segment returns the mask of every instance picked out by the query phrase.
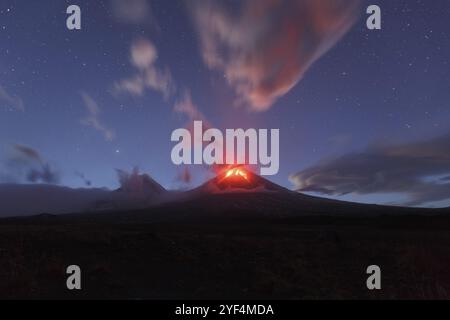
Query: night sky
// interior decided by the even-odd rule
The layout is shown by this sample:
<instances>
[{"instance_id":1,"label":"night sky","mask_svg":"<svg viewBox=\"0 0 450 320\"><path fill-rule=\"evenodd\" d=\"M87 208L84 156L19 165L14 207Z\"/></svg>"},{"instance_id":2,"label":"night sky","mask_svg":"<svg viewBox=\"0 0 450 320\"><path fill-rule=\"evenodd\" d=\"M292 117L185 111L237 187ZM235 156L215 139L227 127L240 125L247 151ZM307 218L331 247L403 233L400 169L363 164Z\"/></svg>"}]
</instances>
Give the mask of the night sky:
<instances>
[{"instance_id":1,"label":"night sky","mask_svg":"<svg viewBox=\"0 0 450 320\"><path fill-rule=\"evenodd\" d=\"M327 13L305 1L287 1L277 5L268 0L254 1L245 9L242 1L145 1L141 0L117 1L23 1L1 0L0 6L0 183L55 183L72 187L118 187L115 169L131 170L135 165L167 188L186 187L181 168L172 164L170 134L175 129L185 127L196 117L201 117L217 128L280 128L280 172L268 179L292 189L347 200L382 203L432 206L450 205L450 1L391 0L370 2L346 1L343 7ZM382 30L367 30L365 10L369 4L378 4L382 10ZM80 5L82 14L82 30L69 31L66 27L66 8L71 4ZM212 175L208 168L189 168L192 179L187 186L199 185ZM286 68L278 76L271 73L280 56ZM293 10L294 3L300 3L317 17ZM24 170L31 165L35 171ZM335 27L321 26L336 23Z\"/></svg>"}]
</instances>

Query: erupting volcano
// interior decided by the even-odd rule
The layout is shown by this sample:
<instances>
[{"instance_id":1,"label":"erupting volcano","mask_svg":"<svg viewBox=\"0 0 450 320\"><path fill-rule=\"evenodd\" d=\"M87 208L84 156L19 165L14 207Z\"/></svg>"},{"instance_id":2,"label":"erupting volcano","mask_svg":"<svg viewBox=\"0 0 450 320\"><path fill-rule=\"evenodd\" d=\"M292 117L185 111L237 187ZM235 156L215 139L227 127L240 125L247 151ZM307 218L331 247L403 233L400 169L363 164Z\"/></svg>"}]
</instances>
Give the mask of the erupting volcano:
<instances>
[{"instance_id":1,"label":"erupting volcano","mask_svg":"<svg viewBox=\"0 0 450 320\"><path fill-rule=\"evenodd\" d=\"M251 171L243 166L234 167L228 168L219 172L216 177L207 182L199 188L202 190L215 193L216 192L244 192L253 191L257 192L264 191L287 191L287 189L275 184Z\"/></svg>"}]
</instances>

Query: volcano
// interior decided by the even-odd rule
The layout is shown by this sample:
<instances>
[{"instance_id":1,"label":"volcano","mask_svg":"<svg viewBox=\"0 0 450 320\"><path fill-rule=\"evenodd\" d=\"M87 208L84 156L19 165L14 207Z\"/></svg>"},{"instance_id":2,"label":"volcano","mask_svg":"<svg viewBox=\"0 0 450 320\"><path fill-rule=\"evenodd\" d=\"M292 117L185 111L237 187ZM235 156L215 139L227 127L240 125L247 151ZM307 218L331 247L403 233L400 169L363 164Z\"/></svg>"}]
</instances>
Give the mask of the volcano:
<instances>
[{"instance_id":1,"label":"volcano","mask_svg":"<svg viewBox=\"0 0 450 320\"><path fill-rule=\"evenodd\" d=\"M251 192L291 192L291 191L272 182L256 174L242 166L240 167L233 167L223 170L214 178L208 181L197 189L195 190L207 193L228 193Z\"/></svg>"},{"instance_id":2,"label":"volcano","mask_svg":"<svg viewBox=\"0 0 450 320\"><path fill-rule=\"evenodd\" d=\"M272 182L244 167L244 166L227 168L219 172L216 176L195 189L180 193L170 201L165 202L149 210L143 211L136 216L137 220L142 219L148 221L198 221L207 222L233 220L249 220L253 221L270 220L278 221L287 219L291 221L308 217L315 219L328 219L324 217L374 217L382 215L400 216L430 213L435 212L430 209L407 208L355 203L317 197L293 191ZM133 218L128 214L127 219Z\"/></svg>"},{"instance_id":3,"label":"volcano","mask_svg":"<svg viewBox=\"0 0 450 320\"><path fill-rule=\"evenodd\" d=\"M101 196L118 196L132 202L133 206L121 206L113 209L60 215L44 214L33 216L0 219L0 256L8 257L0 283L0 298L44 299L53 298L74 299L74 295L64 286L66 279L55 275L55 270L61 270L74 263L80 263L90 282L80 293L80 298L93 299L231 299L289 299L317 297L339 299L358 296L373 300L373 294L366 289L364 275L369 261L382 261L384 269L393 271L393 278L405 279L406 284L388 291L385 297L423 298L423 289L437 283L432 276L447 280L450 261L448 250L450 223L450 212L446 209L403 208L360 204L318 198L298 193L279 186L242 167L225 170L196 189L184 192L165 192L149 179L126 179L121 191L102 191ZM166 201L150 202L146 208L140 205L141 199L154 199L148 191L158 192ZM78 200L70 191L70 197L62 197L61 193L51 192L51 196L66 205L65 199ZM39 204L43 197L15 198ZM444 290L450 293L449 281L442 281ZM418 284L416 291L412 291L410 283ZM439 263L424 264L419 261L438 261ZM85 203L84 191L78 202ZM322 287L331 280L332 288ZM3 197L6 201L13 193ZM413 266L405 272L405 266Z\"/></svg>"},{"instance_id":4,"label":"volcano","mask_svg":"<svg viewBox=\"0 0 450 320\"><path fill-rule=\"evenodd\" d=\"M391 214L396 215L417 213L415 209L392 207L353 203L316 197L299 193L280 186L266 179L243 167L232 167L219 172L217 176L195 189L179 194L178 198L174 201L164 203L154 211L161 214L146 215L148 219L157 217L163 220L188 220L192 219L206 221L229 219L253 219L257 221L261 219L276 219L293 218L309 216L319 217L328 216L357 216L362 214L366 216L376 216L382 214Z\"/></svg>"}]
</instances>

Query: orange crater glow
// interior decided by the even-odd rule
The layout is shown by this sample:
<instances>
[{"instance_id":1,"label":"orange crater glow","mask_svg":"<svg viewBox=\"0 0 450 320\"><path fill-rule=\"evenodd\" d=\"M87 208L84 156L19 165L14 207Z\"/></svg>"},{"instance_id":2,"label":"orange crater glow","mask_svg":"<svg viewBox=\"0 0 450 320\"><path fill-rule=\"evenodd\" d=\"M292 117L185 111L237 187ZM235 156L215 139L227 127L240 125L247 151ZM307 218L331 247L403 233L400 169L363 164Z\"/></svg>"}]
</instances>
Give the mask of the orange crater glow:
<instances>
[{"instance_id":1,"label":"orange crater glow","mask_svg":"<svg viewBox=\"0 0 450 320\"><path fill-rule=\"evenodd\" d=\"M243 178L248 181L248 175L246 171L241 168L234 168L227 170L227 171L224 178L226 179L234 177L239 177Z\"/></svg>"}]
</instances>

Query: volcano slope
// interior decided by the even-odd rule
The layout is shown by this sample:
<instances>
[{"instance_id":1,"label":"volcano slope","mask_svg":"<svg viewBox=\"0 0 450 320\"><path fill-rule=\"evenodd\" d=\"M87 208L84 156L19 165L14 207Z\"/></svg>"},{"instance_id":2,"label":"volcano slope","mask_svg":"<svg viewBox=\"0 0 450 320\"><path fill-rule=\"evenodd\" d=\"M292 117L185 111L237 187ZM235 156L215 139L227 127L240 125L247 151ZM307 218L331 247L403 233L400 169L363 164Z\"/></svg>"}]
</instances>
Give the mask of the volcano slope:
<instances>
[{"instance_id":1,"label":"volcano slope","mask_svg":"<svg viewBox=\"0 0 450 320\"><path fill-rule=\"evenodd\" d=\"M33 217L0 219L0 298L51 298L76 299L80 298L173 299L450 299L450 219L449 210L412 209L353 204L316 198L294 193L257 176L258 181L251 187L243 189L240 183L222 186L217 178L194 190L180 194L172 201L145 210L54 216L45 214ZM82 272L82 291L70 291L66 289L66 267L73 264L80 265ZM367 266L376 264L382 269L382 291L369 291L366 286Z\"/></svg>"}]
</instances>

